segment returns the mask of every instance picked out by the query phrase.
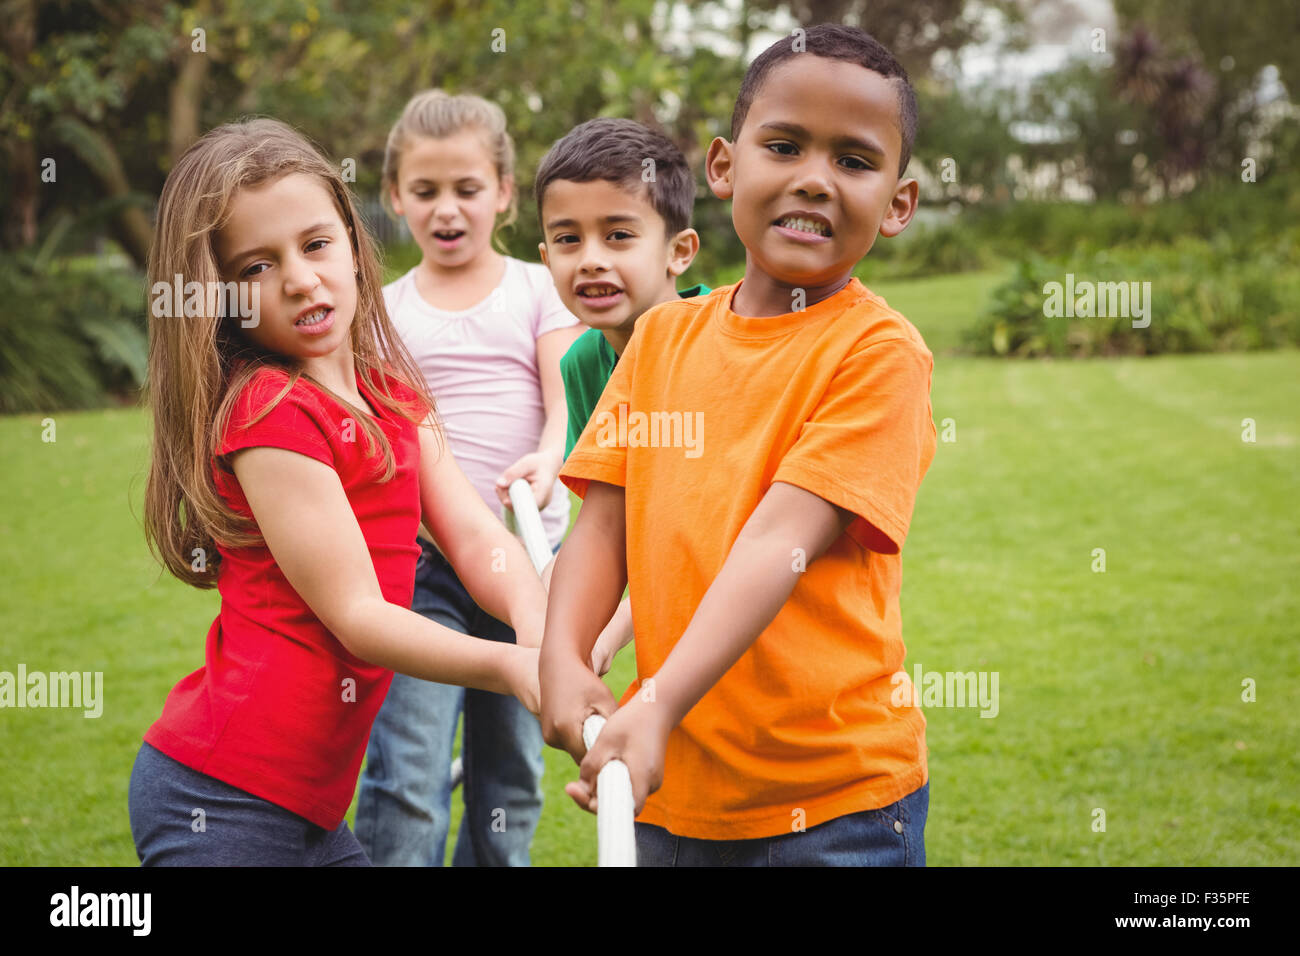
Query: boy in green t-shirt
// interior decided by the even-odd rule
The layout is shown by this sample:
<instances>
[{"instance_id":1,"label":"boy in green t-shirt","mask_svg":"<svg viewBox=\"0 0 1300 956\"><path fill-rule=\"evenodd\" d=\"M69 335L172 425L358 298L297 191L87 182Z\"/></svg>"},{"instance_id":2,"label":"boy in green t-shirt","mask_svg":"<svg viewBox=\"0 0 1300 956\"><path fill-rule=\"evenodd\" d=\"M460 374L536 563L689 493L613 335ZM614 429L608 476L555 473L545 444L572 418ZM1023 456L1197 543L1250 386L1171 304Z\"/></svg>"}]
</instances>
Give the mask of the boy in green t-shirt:
<instances>
[{"instance_id":1,"label":"boy in green t-shirt","mask_svg":"<svg viewBox=\"0 0 1300 956\"><path fill-rule=\"evenodd\" d=\"M707 294L711 289L700 284L678 292L674 280L688 269L699 249L699 235L689 226L695 194L694 178L682 153L669 139L637 122L603 117L577 126L553 145L540 164L534 190L544 240L539 246L541 259L549 268L564 305L588 327L560 360L568 410L566 459L582 433L641 315L659 303ZM633 636L629 601L625 598L592 650L592 666L597 674L605 674L614 656ZM553 562L542 575L548 585Z\"/></svg>"}]
</instances>

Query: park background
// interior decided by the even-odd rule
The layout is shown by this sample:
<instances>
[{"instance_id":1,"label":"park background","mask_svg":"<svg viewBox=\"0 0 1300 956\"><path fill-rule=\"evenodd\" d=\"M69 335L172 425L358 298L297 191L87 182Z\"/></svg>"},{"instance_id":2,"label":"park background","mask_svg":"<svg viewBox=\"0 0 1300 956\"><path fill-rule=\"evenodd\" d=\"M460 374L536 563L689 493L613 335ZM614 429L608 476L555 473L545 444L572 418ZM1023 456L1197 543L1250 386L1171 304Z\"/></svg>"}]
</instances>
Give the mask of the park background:
<instances>
[{"instance_id":1,"label":"park background","mask_svg":"<svg viewBox=\"0 0 1300 956\"><path fill-rule=\"evenodd\" d=\"M700 184L695 219L704 250L682 283L733 283L744 270L728 207L703 188L702 157L712 137L725 134L744 66L769 42L820 21L861 24L900 56L920 93L921 127L909 173L921 180L921 213L901 238L878 242L857 274L917 326L934 353L933 412L942 442L921 488L907 547L903 591L907 670L999 673L1000 702L992 719L973 708L927 708L932 800L926 842L930 864L1240 865L1300 863L1300 652L1297 617L1300 390L1300 109L1300 16L1287 0L1225 5L1152 0L921 0L682 3L233 0L190 3L3 0L0 121L0 670L103 671L103 717L56 709L0 710L0 865L134 865L125 789L139 741L175 681L197 667L220 598L163 576L146 547L140 520L150 426L140 401L147 347L143 272L153 207L172 160L207 128L255 112L290 121L355 170L354 187L383 246L390 280L419 259L401 224L384 215L376 194L386 132L411 93L433 86L488 95L503 106L519 151L520 221L505 237L512 254L534 261L539 236L529 188L541 154L573 125L597 115L631 117L667 131L685 151ZM546 808L532 851L536 865L594 863L595 823L562 793L575 768L564 753L547 751ZM1043 285L1065 279L1151 282L1151 325L1134 329L1129 318L1049 318ZM621 692L635 665L625 649L608 679Z\"/></svg>"}]
</instances>

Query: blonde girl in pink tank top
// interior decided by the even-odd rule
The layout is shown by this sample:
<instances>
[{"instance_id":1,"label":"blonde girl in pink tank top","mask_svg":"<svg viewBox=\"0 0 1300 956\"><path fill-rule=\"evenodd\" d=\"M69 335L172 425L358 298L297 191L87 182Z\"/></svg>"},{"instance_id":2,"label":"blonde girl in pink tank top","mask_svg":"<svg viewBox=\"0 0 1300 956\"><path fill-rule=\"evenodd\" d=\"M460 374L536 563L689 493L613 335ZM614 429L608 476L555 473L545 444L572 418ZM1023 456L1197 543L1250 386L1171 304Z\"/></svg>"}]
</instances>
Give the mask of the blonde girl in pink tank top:
<instances>
[{"instance_id":1,"label":"blonde girl in pink tank top","mask_svg":"<svg viewBox=\"0 0 1300 956\"><path fill-rule=\"evenodd\" d=\"M479 97L431 90L413 96L390 133L384 159L383 196L407 224L422 253L421 263L383 289L393 324L437 400L444 432L457 462L486 502L502 511L510 482L522 476L531 486L554 550L567 529L569 499L558 479L568 419L558 361L583 329L562 304L546 267L514 259L493 247L496 232L515 217L514 149L500 107ZM452 788L449 774L458 719L463 715L464 814L454 856L455 865L525 865L541 808L542 737L535 717L504 695L418 681L395 681L372 730L356 817L356 835L377 865L440 865L444 859ZM511 628L482 611L442 554L423 536L412 609L446 626L488 640L514 642Z\"/></svg>"}]
</instances>

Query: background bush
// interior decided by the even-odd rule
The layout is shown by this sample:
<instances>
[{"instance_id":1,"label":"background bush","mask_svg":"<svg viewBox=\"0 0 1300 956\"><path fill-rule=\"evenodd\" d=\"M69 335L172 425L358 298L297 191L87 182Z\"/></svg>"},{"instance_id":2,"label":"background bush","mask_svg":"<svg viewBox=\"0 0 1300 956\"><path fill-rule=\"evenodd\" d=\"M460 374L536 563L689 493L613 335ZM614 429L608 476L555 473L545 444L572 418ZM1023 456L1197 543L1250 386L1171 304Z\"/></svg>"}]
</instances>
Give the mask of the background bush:
<instances>
[{"instance_id":1,"label":"background bush","mask_svg":"<svg viewBox=\"0 0 1300 956\"><path fill-rule=\"evenodd\" d=\"M95 256L65 259L55 255L62 237L72 226L64 225L54 231L39 248L21 250L0 259L0 409L0 414L108 405L113 397L129 397L144 384L147 360L144 278L140 273Z\"/></svg>"},{"instance_id":2,"label":"background bush","mask_svg":"<svg viewBox=\"0 0 1300 956\"><path fill-rule=\"evenodd\" d=\"M879 237L862 263L862 273L868 280L882 278L911 278L946 275L988 268L997 261L997 255L984 238L963 222L935 225L912 225L899 236L889 240Z\"/></svg>"},{"instance_id":3,"label":"background bush","mask_svg":"<svg viewBox=\"0 0 1300 956\"><path fill-rule=\"evenodd\" d=\"M1019 263L1010 279L993 291L991 304L965 335L965 344L977 354L1001 356L1101 356L1261 349L1300 344L1300 229L1292 228L1268 244L1242 245L1221 234L1212 241L1188 237L1165 246L1129 246L1083 251L1067 257L1030 256ZM1105 282L1126 281L1150 282L1149 327L1133 328L1131 316L1091 317L1045 316L1048 282L1065 283L1067 273L1073 273L1076 288L1081 281Z\"/></svg>"},{"instance_id":4,"label":"background bush","mask_svg":"<svg viewBox=\"0 0 1300 956\"><path fill-rule=\"evenodd\" d=\"M1145 204L1105 201L1092 203L1021 201L970 207L962 212L959 221L999 255L1015 258L1036 254L1049 257L1067 255L1080 249L1093 250L1140 243L1166 245L1191 235L1208 239L1223 234L1241 246L1266 243L1300 219L1300 191L1294 190L1292 182L1280 177L1269 182L1237 183L1200 190L1170 201Z\"/></svg>"}]
</instances>

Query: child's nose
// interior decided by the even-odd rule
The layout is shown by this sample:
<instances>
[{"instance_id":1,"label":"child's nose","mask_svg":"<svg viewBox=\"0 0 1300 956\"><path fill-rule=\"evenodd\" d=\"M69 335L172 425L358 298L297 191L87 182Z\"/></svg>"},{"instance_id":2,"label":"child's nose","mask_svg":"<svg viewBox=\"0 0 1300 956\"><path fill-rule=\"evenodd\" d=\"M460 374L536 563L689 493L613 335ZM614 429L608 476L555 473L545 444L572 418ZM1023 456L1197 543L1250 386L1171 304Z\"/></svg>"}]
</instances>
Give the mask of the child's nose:
<instances>
[{"instance_id":1,"label":"child's nose","mask_svg":"<svg viewBox=\"0 0 1300 956\"><path fill-rule=\"evenodd\" d=\"M809 157L795 169L795 177L791 185L794 193L815 198L828 198L831 191L830 171L827 162L815 157Z\"/></svg>"},{"instance_id":2,"label":"child's nose","mask_svg":"<svg viewBox=\"0 0 1300 956\"><path fill-rule=\"evenodd\" d=\"M579 269L584 272L603 271L609 268L608 258L601 243L592 241L584 241L579 257Z\"/></svg>"},{"instance_id":3,"label":"child's nose","mask_svg":"<svg viewBox=\"0 0 1300 956\"><path fill-rule=\"evenodd\" d=\"M287 295L300 295L315 290L320 284L320 278L312 264L300 257L294 257L283 264L284 288Z\"/></svg>"}]
</instances>

